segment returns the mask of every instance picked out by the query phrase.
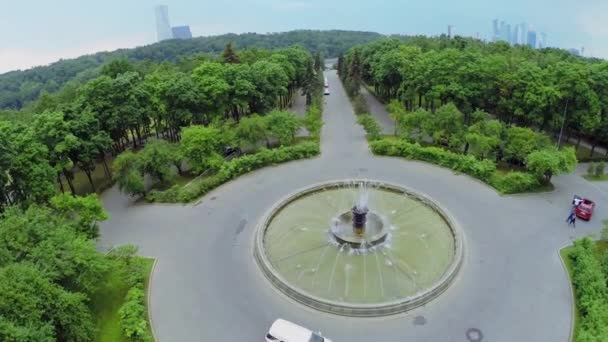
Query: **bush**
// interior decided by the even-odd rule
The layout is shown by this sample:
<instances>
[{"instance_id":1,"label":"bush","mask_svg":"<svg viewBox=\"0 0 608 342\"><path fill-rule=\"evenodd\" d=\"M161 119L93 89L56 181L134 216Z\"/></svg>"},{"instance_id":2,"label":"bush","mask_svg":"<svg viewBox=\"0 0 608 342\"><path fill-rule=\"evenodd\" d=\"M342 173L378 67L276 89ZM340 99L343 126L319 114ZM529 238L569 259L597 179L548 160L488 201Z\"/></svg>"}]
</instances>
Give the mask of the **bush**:
<instances>
[{"instance_id":1,"label":"bush","mask_svg":"<svg viewBox=\"0 0 608 342\"><path fill-rule=\"evenodd\" d=\"M119 310L120 323L123 332L129 341L138 342L143 342L152 341L152 338L149 333L144 290L140 287L132 287L126 295L125 302Z\"/></svg>"},{"instance_id":2,"label":"bush","mask_svg":"<svg viewBox=\"0 0 608 342\"><path fill-rule=\"evenodd\" d=\"M576 341L608 341L608 327L605 322L608 322L608 290L606 284L606 278L602 270L601 265L598 259L595 242L589 238L585 238L580 240L575 241L573 250L568 256L572 263L572 281L576 298L576 303L581 318L577 334Z\"/></svg>"},{"instance_id":3,"label":"bush","mask_svg":"<svg viewBox=\"0 0 608 342\"><path fill-rule=\"evenodd\" d=\"M474 157L459 154L436 147L423 147L416 143L412 144L404 141L397 141L384 139L371 142L371 148L373 153L379 155L396 156L433 163L467 174L484 181L489 181L490 177L495 173L496 166L492 161L486 160L478 160Z\"/></svg>"},{"instance_id":4,"label":"bush","mask_svg":"<svg viewBox=\"0 0 608 342\"><path fill-rule=\"evenodd\" d=\"M360 125L362 125L365 130L367 134L368 140L373 141L377 140L381 138L381 127L373 117L369 114L362 114L358 116L357 121Z\"/></svg>"},{"instance_id":5,"label":"bush","mask_svg":"<svg viewBox=\"0 0 608 342\"><path fill-rule=\"evenodd\" d=\"M501 193L506 194L510 194L527 192L535 190L541 185L538 178L533 174L521 172L510 172L503 175L504 174L495 173L490 179L489 184L495 188Z\"/></svg>"},{"instance_id":6,"label":"bush","mask_svg":"<svg viewBox=\"0 0 608 342\"><path fill-rule=\"evenodd\" d=\"M594 162L590 162L587 169L587 175L589 176L593 176L595 173L596 168L596 164Z\"/></svg>"},{"instance_id":7,"label":"bush","mask_svg":"<svg viewBox=\"0 0 608 342\"><path fill-rule=\"evenodd\" d=\"M312 102L307 111L306 115L303 120L303 124L310 134L310 135L314 140L319 141L320 137L321 129L323 125L322 116L322 99L319 95L315 94L313 98Z\"/></svg>"},{"instance_id":8,"label":"bush","mask_svg":"<svg viewBox=\"0 0 608 342\"><path fill-rule=\"evenodd\" d=\"M152 191L147 197L149 201L170 203L181 202L190 202L219 186L241 175L266 166L278 164L294 160L308 158L318 155L320 152L319 144L315 142L309 142L292 146L283 147L273 150L263 149L257 153L236 158L224 163L220 168L218 172L211 176L194 182L189 187L183 187L175 186L166 191Z\"/></svg>"},{"instance_id":9,"label":"bush","mask_svg":"<svg viewBox=\"0 0 608 342\"><path fill-rule=\"evenodd\" d=\"M366 100L359 94L352 98L352 103L355 114L360 115L360 114L364 114L368 112L368 106Z\"/></svg>"},{"instance_id":10,"label":"bush","mask_svg":"<svg viewBox=\"0 0 608 342\"><path fill-rule=\"evenodd\" d=\"M600 162L596 164L594 172L595 177L602 177L604 174L605 168L605 164L604 162Z\"/></svg>"}]
</instances>

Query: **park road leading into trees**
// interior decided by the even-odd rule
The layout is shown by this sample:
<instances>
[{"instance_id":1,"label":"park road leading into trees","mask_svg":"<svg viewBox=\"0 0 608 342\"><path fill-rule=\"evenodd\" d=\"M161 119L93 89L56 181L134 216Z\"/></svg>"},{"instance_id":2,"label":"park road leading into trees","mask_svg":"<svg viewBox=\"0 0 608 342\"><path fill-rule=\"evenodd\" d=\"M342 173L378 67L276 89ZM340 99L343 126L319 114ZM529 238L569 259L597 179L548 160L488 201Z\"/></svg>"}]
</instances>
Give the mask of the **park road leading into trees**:
<instances>
[{"instance_id":1,"label":"park road leading into trees","mask_svg":"<svg viewBox=\"0 0 608 342\"><path fill-rule=\"evenodd\" d=\"M375 157L368 150L363 129L357 125L351 105L334 71L327 71L332 92L325 99L321 157L264 168L242 176L208 193L198 205L134 205L113 189L101 196L112 218L101 224L100 245L104 247L127 244L139 245L141 255L156 257L157 261L151 286L150 309L159 342L186 341L246 341L262 339L273 320L281 317L321 332L335 341L365 342L440 341L468 341L466 333L481 331L485 341L500 342L525 341L569 341L572 299L566 274L559 260L558 250L576 238L601 231L601 218L608 216L608 200L603 189L594 186L576 174L554 177L557 192L522 196L501 196L491 188L470 177L434 165L397 158ZM320 182L355 177L375 179L396 183L429 195L462 225L466 241L465 262L455 282L435 300L408 313L376 319L356 319L326 314L304 307L281 294L262 275L253 257L252 242L257 224L263 215L282 198L297 190ZM564 222L574 193L597 200L598 206L591 222L580 222L575 231Z\"/></svg>"}]
</instances>

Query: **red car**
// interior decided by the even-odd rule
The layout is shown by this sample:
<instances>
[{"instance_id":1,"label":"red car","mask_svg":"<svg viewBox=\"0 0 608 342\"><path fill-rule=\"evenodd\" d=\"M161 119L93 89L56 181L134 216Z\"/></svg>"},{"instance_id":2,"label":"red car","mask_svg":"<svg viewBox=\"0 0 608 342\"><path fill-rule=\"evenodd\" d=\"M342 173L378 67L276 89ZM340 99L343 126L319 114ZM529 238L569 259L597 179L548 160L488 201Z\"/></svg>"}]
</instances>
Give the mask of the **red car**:
<instances>
[{"instance_id":1,"label":"red car","mask_svg":"<svg viewBox=\"0 0 608 342\"><path fill-rule=\"evenodd\" d=\"M575 212L577 217L586 220L590 220L592 216L595 207L595 203L591 200L584 198L576 208Z\"/></svg>"}]
</instances>

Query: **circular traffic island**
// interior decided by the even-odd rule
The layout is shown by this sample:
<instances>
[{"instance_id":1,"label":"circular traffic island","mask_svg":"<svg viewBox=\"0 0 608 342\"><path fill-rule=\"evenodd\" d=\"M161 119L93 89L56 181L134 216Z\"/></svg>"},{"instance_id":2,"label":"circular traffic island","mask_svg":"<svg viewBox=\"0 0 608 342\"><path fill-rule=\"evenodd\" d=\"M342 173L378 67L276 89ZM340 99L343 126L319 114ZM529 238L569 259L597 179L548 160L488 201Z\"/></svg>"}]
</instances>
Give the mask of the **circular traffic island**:
<instances>
[{"instance_id":1,"label":"circular traffic island","mask_svg":"<svg viewBox=\"0 0 608 342\"><path fill-rule=\"evenodd\" d=\"M261 221L256 231L254 251L257 262L266 277L280 290L291 298L316 309L332 313L351 316L380 316L403 312L424 304L436 297L447 288L459 270L463 255L463 236L455 220L435 202L425 195L401 186L373 180L343 180L318 184L289 195L268 211Z\"/></svg>"}]
</instances>

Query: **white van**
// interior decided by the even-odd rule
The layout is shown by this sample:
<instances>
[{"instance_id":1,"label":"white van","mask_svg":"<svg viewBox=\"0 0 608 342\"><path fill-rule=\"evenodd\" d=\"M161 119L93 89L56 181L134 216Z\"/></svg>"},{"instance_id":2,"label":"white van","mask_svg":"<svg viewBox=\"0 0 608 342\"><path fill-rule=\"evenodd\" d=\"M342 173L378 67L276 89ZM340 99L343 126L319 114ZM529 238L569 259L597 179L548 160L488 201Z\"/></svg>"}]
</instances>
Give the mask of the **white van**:
<instances>
[{"instance_id":1,"label":"white van","mask_svg":"<svg viewBox=\"0 0 608 342\"><path fill-rule=\"evenodd\" d=\"M332 341L321 336L320 333L315 333L294 323L281 319L277 319L271 326L265 338L266 342L330 342Z\"/></svg>"}]
</instances>

